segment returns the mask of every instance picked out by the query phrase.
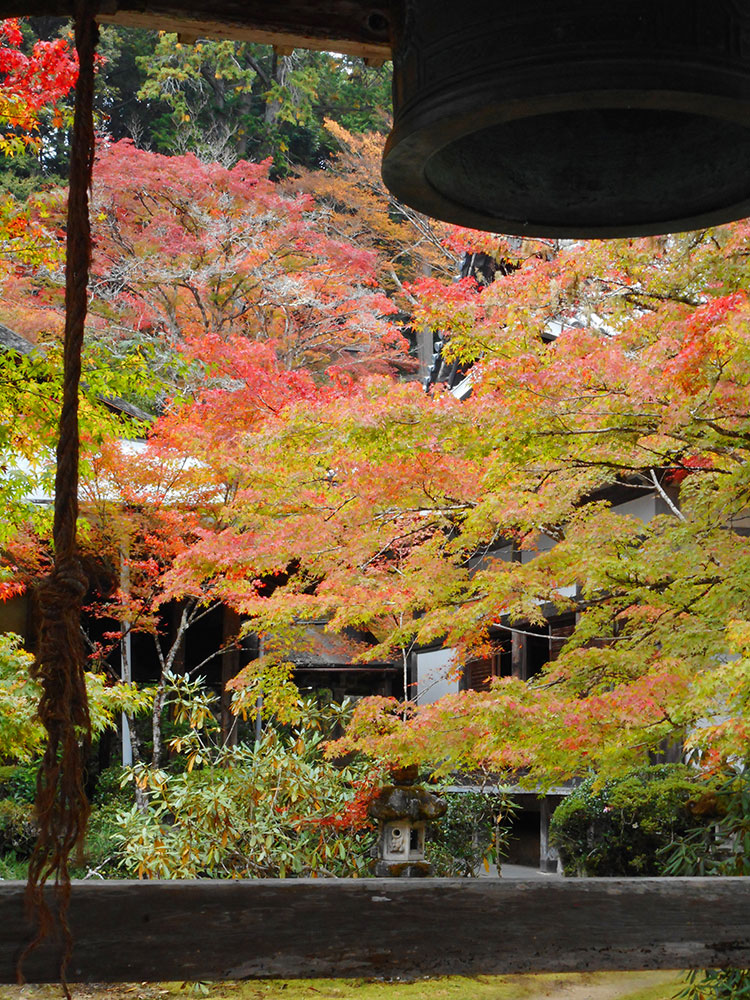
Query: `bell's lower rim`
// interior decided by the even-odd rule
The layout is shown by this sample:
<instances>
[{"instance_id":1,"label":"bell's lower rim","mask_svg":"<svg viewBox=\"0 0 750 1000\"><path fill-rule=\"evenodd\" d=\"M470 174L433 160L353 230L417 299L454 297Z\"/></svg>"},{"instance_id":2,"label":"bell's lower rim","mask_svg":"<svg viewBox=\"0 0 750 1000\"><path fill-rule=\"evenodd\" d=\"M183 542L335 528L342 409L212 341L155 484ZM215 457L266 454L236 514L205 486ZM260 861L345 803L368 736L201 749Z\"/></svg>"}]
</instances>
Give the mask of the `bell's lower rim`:
<instances>
[{"instance_id":1,"label":"bell's lower rim","mask_svg":"<svg viewBox=\"0 0 750 1000\"><path fill-rule=\"evenodd\" d=\"M750 99L713 93L660 89L578 90L554 95L502 98L488 93L487 81L480 81L447 100L441 94L411 106L399 114L383 154L383 181L396 197L425 214L461 226L505 234L560 238L610 238L656 235L718 225L750 215ZM670 179L663 180L664 196L660 199L657 182L652 205L639 213L637 192L633 194L630 218L618 218L619 209L608 216L603 195L601 212L557 212L551 201L547 215L528 211L521 215L473 204L471 196L452 196L448 163L463 165L465 147L481 155L485 138L489 156L502 159L504 138L519 135L538 122L549 132L551 123L579 123L599 113L634 121L639 115L648 124L652 141L660 139L659 122L665 122L665 149L670 147L670 128L679 139L681 124L689 134L701 136L703 129L710 138L682 151L687 164L693 154L698 161L695 196L673 210L669 209ZM717 171L713 169L712 150L716 148L716 162L721 164L726 144L738 150L723 168L726 193L717 190L713 204L711 199ZM606 159L606 143L616 148L619 140L613 130L592 154ZM544 148L537 153L543 182L554 194L551 169L544 175ZM588 182L596 188L597 178L593 167ZM485 179L492 185L492 170L485 170ZM596 146L596 133L591 131L590 145ZM512 163L506 173L517 173ZM523 170L524 155L517 160ZM536 181L530 174L529 189ZM627 140L621 151L627 154ZM733 91L742 94L742 85Z\"/></svg>"}]
</instances>

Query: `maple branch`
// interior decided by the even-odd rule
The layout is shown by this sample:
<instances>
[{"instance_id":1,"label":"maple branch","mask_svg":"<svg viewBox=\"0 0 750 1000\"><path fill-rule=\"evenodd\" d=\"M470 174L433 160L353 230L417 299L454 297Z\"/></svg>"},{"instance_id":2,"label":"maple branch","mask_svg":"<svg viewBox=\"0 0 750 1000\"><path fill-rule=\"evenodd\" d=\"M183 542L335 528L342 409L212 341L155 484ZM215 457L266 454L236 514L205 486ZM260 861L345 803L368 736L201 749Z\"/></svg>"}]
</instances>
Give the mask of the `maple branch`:
<instances>
[{"instance_id":1,"label":"maple branch","mask_svg":"<svg viewBox=\"0 0 750 1000\"><path fill-rule=\"evenodd\" d=\"M399 278L394 268L392 266L388 268L388 273L396 286L400 293L404 295L409 303L414 306L418 305L418 299L409 291L405 287Z\"/></svg>"},{"instance_id":2,"label":"maple branch","mask_svg":"<svg viewBox=\"0 0 750 1000\"><path fill-rule=\"evenodd\" d=\"M193 677L195 675L206 665L216 658L222 656L232 648L232 644L225 644L205 657L198 665L189 671L189 676Z\"/></svg>"},{"instance_id":3,"label":"maple branch","mask_svg":"<svg viewBox=\"0 0 750 1000\"><path fill-rule=\"evenodd\" d=\"M495 621L491 621L491 627L501 629L509 633L528 636L536 638L544 637L545 635L551 638L557 637L551 632L551 628L548 624L548 630L546 633L542 632L536 632L520 629L514 626L507 625L501 622Z\"/></svg>"},{"instance_id":4,"label":"maple branch","mask_svg":"<svg viewBox=\"0 0 750 1000\"><path fill-rule=\"evenodd\" d=\"M434 527L434 523L432 524L420 525L413 529L400 535L394 536L377 552L374 554L363 563L359 564L360 571L363 571L378 559L389 551L397 542L402 541L416 534L420 534L430 527Z\"/></svg>"},{"instance_id":5,"label":"maple branch","mask_svg":"<svg viewBox=\"0 0 750 1000\"><path fill-rule=\"evenodd\" d=\"M324 521L327 522L331 520L337 513L350 503L354 501L355 497L354 496L350 496L339 504L338 506L330 510L330 512L324 517Z\"/></svg>"},{"instance_id":6,"label":"maple branch","mask_svg":"<svg viewBox=\"0 0 750 1000\"><path fill-rule=\"evenodd\" d=\"M683 514L668 495L659 480L653 467L649 472L651 480L662 499L667 505L673 514L680 520L684 522L687 520Z\"/></svg>"},{"instance_id":7,"label":"maple branch","mask_svg":"<svg viewBox=\"0 0 750 1000\"><path fill-rule=\"evenodd\" d=\"M203 320L204 328L207 333L210 331L210 322L201 297L198 290L193 283L186 279L178 283L178 287L183 287L189 292L195 302Z\"/></svg>"},{"instance_id":8,"label":"maple branch","mask_svg":"<svg viewBox=\"0 0 750 1000\"><path fill-rule=\"evenodd\" d=\"M199 603L197 598L193 598L194 604L192 609L198 613L190 614L187 624L188 628L205 617L221 605L221 601L217 600L210 604L202 605ZM196 609L200 609L199 613Z\"/></svg>"},{"instance_id":9,"label":"maple branch","mask_svg":"<svg viewBox=\"0 0 750 1000\"><path fill-rule=\"evenodd\" d=\"M709 427L717 433L723 436L742 440L743 441L750 441L750 433L743 433L737 429L729 430L722 427L713 419L707 418L695 417L696 421L704 424ZM741 419L748 419L748 413L733 413L727 415L728 418Z\"/></svg>"}]
</instances>

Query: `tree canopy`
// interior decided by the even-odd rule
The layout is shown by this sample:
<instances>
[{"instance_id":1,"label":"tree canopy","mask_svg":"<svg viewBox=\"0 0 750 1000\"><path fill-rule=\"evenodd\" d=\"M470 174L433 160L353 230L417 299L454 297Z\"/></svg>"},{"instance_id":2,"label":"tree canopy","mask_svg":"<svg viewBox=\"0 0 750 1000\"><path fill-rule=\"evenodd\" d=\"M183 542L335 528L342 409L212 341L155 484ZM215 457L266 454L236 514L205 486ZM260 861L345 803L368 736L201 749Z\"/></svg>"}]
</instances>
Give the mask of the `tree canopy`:
<instances>
[{"instance_id":1,"label":"tree canopy","mask_svg":"<svg viewBox=\"0 0 750 1000\"><path fill-rule=\"evenodd\" d=\"M92 404L86 474L90 501L141 514L161 488L163 523L136 528L153 543L156 605L175 597L227 603L255 630L292 643L304 621L326 618L329 629L368 628L378 642L366 655L383 658L437 642L456 650L456 667L497 650L515 632L545 627L551 613L575 616L575 628L553 664L528 682L514 677L424 707L374 699L360 704L348 734L335 748L440 767L525 771L533 782L629 766L671 738L719 760L745 753L748 644L748 322L747 223L671 237L583 243L500 238L433 224L383 195L376 169L376 140L360 131L375 125L382 78L364 67L325 55L274 56L258 47L220 42L186 46L163 36L128 43L155 146L173 149L177 126L195 125L192 144L217 120L233 142L225 163L205 161L205 148L169 156L138 147L142 138L100 141L93 197L93 248L87 389ZM44 350L3 366L9 389L0 398L9 415L4 454L41 455L50 438L61 309L62 195L54 188L5 209L1 318ZM406 336L419 328L441 336L444 357L469 371L461 400L437 385L423 392ZM122 395L157 414L138 455L116 451L117 432L101 401ZM481 254L491 261L494 281L454 280L463 255ZM24 499L30 480L8 461L7 496ZM326 100L337 109L325 129L313 108ZM654 497L648 521L625 504ZM115 84L101 98L115 122ZM288 177L291 163L317 167L326 167ZM104 57L100 78L113 80Z\"/></svg>"},{"instance_id":2,"label":"tree canopy","mask_svg":"<svg viewBox=\"0 0 750 1000\"><path fill-rule=\"evenodd\" d=\"M563 246L497 243L496 254L514 265L486 289L424 281L419 289L421 318L449 336L449 351L473 361L471 398L460 403L445 392L426 397L418 386L374 378L345 389L322 387L302 402L292 402L244 439L257 482L234 497L225 552L294 567L288 583L266 598L249 592L241 610L269 630L301 617L329 616L331 628L366 624L383 637L373 656L407 644L442 641L464 660L492 648L500 632L543 622L546 608L577 612L576 630L553 665L529 684L509 677L489 692L467 692L412 711L405 724L395 702L364 703L340 749L364 749L391 759L441 761L444 767L526 768L533 779L559 779L595 767L616 768L640 759L667 738L686 738L689 745L722 758L744 753L748 592L746 580L748 314L743 222L720 230L680 237ZM610 503L615 487L627 498L655 494L663 511L646 522ZM208 548L200 546L183 561L210 559ZM501 551L508 545L520 555L510 559ZM229 569L221 556L216 571Z\"/></svg>"}]
</instances>

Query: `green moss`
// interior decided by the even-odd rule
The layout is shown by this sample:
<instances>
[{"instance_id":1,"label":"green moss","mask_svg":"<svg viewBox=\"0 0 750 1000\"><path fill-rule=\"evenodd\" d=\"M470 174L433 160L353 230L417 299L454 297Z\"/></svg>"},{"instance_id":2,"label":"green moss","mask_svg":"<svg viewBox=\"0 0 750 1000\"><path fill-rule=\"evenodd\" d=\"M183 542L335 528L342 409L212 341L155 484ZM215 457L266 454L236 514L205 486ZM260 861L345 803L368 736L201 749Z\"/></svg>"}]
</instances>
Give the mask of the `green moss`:
<instances>
[{"instance_id":1,"label":"green moss","mask_svg":"<svg viewBox=\"0 0 750 1000\"><path fill-rule=\"evenodd\" d=\"M217 1000L467 1000L578 1000L671 1000L679 987L678 974L671 972L618 972L614 973L581 973L511 976L441 977L406 982L363 979L263 980L201 984L160 983L156 984L119 984L110 986L73 988L74 996L85 996L86 1000L191 1000L202 996ZM0 987L0 1000L58 1000L60 987L50 986Z\"/></svg>"}]
</instances>

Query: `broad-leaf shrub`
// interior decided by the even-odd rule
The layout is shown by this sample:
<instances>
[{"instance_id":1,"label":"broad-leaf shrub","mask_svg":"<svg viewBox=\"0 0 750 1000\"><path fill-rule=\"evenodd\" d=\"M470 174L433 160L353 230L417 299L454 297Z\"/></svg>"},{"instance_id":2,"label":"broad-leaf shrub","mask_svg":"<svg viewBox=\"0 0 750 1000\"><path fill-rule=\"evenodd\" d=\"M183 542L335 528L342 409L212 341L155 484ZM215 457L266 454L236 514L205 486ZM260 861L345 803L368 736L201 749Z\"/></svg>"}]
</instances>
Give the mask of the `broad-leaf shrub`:
<instances>
[{"instance_id":1,"label":"broad-leaf shrub","mask_svg":"<svg viewBox=\"0 0 750 1000\"><path fill-rule=\"evenodd\" d=\"M665 874L678 876L729 875L750 875L750 779L743 765L737 762L734 769L714 779L699 802L698 812L710 815L712 823L699 822L666 854ZM685 986L677 995L676 1000L748 1000L750 996L750 969L696 969L687 973Z\"/></svg>"},{"instance_id":2,"label":"broad-leaf shrub","mask_svg":"<svg viewBox=\"0 0 750 1000\"><path fill-rule=\"evenodd\" d=\"M550 824L550 842L559 850L566 875L591 876L645 876L662 874L665 866L663 848L680 839L696 825L698 815L706 801L707 785L692 768L681 764L665 764L637 768L618 778L602 782L593 777L586 780L557 807Z\"/></svg>"},{"instance_id":3,"label":"broad-leaf shrub","mask_svg":"<svg viewBox=\"0 0 750 1000\"><path fill-rule=\"evenodd\" d=\"M0 765L0 800L9 799L15 802L31 804L35 801L36 779L36 766L29 764L24 765Z\"/></svg>"},{"instance_id":4,"label":"broad-leaf shrub","mask_svg":"<svg viewBox=\"0 0 750 1000\"><path fill-rule=\"evenodd\" d=\"M357 876L367 874L372 833L362 804L374 782L371 766L351 765L340 768L322 758L324 735L316 718L310 726L303 715L298 726L282 731L269 726L258 744L221 745L212 707L215 700L198 683L179 678L170 695L173 711L190 726L185 734L172 740L171 749L185 757L186 767L178 773L144 766L133 768L132 777L147 793L147 810L134 809L120 816L122 831L118 836L122 867L127 874L143 878L334 876Z\"/></svg>"},{"instance_id":5,"label":"broad-leaf shrub","mask_svg":"<svg viewBox=\"0 0 750 1000\"><path fill-rule=\"evenodd\" d=\"M8 799L0 800L0 856L13 853L19 858L26 858L30 856L38 830L32 805L18 803Z\"/></svg>"},{"instance_id":6,"label":"broad-leaf shrub","mask_svg":"<svg viewBox=\"0 0 750 1000\"><path fill-rule=\"evenodd\" d=\"M511 833L511 820L517 808L512 799L503 794L488 794L480 791L441 793L447 804L447 811L436 823L431 825L426 850L427 858L432 864L437 877L476 877L483 866L488 871L490 863L496 863L506 855Z\"/></svg>"}]
</instances>

